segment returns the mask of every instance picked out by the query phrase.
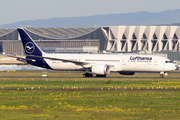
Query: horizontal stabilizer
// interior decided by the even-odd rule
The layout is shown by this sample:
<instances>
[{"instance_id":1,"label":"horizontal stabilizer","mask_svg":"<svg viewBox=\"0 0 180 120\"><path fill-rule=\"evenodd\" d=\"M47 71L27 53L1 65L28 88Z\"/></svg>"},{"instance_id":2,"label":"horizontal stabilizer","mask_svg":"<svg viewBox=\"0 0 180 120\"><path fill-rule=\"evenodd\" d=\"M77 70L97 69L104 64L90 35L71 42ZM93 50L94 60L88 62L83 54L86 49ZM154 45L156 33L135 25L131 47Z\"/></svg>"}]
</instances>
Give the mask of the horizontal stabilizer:
<instances>
[{"instance_id":1,"label":"horizontal stabilizer","mask_svg":"<svg viewBox=\"0 0 180 120\"><path fill-rule=\"evenodd\" d=\"M33 59L29 59L22 57L14 56L10 55L6 55L6 56L16 58L20 61L22 60L31 61L37 61Z\"/></svg>"}]
</instances>

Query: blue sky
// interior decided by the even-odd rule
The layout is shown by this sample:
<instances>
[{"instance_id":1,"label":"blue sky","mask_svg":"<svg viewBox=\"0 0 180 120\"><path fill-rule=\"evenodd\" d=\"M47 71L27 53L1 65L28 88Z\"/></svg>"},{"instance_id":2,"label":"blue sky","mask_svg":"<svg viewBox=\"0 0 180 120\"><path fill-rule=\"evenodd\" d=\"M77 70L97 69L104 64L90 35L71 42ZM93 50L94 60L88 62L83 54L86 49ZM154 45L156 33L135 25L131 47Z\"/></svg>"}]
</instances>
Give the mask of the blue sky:
<instances>
[{"instance_id":1,"label":"blue sky","mask_svg":"<svg viewBox=\"0 0 180 120\"><path fill-rule=\"evenodd\" d=\"M166 10L170 10L180 9L180 0L1 0L0 3L0 11L1 15L0 20L0 25L16 22L20 21L29 20L43 19L59 17L76 17L84 16L101 15L106 14L127 13L131 13L140 11L159 12Z\"/></svg>"}]
</instances>

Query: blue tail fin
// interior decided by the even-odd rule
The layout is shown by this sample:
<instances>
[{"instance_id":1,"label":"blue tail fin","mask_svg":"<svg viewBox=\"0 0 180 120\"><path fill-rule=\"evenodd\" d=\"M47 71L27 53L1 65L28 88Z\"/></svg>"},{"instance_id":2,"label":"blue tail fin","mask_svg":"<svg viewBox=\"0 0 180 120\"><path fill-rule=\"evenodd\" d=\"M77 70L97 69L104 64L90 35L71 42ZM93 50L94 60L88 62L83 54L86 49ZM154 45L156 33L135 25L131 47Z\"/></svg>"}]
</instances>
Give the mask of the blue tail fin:
<instances>
[{"instance_id":1,"label":"blue tail fin","mask_svg":"<svg viewBox=\"0 0 180 120\"><path fill-rule=\"evenodd\" d=\"M20 35L24 50L26 55L31 55L42 56L42 52L43 53L41 50L37 45L27 33L23 28L18 28L18 31Z\"/></svg>"}]
</instances>

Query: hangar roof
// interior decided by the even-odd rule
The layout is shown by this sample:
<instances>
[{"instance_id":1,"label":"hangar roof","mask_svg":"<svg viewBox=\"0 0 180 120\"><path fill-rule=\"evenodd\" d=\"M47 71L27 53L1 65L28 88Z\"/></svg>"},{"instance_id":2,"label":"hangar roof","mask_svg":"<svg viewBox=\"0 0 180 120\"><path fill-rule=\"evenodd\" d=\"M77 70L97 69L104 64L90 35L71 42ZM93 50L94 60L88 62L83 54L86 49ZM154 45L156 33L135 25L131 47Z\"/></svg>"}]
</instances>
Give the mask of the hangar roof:
<instances>
[{"instance_id":1,"label":"hangar roof","mask_svg":"<svg viewBox=\"0 0 180 120\"><path fill-rule=\"evenodd\" d=\"M29 32L40 36L52 39L63 39L72 38L84 35L89 33L99 28L40 28L26 27L25 29ZM6 38L7 37L3 37L16 31L18 29L0 29L0 37Z\"/></svg>"}]
</instances>

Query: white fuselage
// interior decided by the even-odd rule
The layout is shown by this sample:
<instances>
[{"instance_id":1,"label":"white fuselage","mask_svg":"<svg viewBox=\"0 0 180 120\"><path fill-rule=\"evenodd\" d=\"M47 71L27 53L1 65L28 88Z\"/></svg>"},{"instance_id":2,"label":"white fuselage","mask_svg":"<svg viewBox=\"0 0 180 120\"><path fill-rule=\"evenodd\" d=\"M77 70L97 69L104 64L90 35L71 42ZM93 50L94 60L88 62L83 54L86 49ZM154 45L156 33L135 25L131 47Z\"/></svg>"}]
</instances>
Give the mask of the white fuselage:
<instances>
[{"instance_id":1,"label":"white fuselage","mask_svg":"<svg viewBox=\"0 0 180 120\"><path fill-rule=\"evenodd\" d=\"M98 64L105 64L114 66L110 68L110 71L116 72L121 71L125 71L144 72L162 72L171 71L176 69L175 65L172 63L170 63L170 60L166 58L154 55L150 55L130 54L43 54L42 57L60 58L63 59L69 60L82 62L89 63L90 66ZM87 68L85 66L79 65L74 64L76 63L69 62L65 62L57 60L45 59L46 62L52 69L57 70L64 70L83 71Z\"/></svg>"}]
</instances>

